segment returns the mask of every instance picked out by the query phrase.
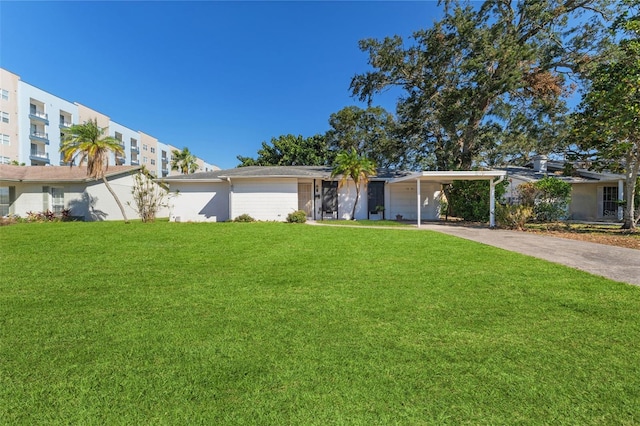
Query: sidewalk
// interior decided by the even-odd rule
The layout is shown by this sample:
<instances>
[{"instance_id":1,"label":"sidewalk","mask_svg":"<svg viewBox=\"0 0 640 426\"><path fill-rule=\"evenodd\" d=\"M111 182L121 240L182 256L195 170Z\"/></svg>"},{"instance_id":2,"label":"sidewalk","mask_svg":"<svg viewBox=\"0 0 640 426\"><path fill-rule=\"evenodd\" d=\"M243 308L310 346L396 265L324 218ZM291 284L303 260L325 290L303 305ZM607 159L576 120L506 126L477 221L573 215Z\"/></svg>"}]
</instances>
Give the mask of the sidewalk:
<instances>
[{"instance_id":1,"label":"sidewalk","mask_svg":"<svg viewBox=\"0 0 640 426\"><path fill-rule=\"evenodd\" d=\"M422 224L420 228L411 228L417 230L427 230L439 232L531 256L567 266L618 281L640 286L640 250L613 246L517 231L491 229L484 227L470 227L428 222ZM387 229L394 229L387 227L383 227Z\"/></svg>"}]
</instances>

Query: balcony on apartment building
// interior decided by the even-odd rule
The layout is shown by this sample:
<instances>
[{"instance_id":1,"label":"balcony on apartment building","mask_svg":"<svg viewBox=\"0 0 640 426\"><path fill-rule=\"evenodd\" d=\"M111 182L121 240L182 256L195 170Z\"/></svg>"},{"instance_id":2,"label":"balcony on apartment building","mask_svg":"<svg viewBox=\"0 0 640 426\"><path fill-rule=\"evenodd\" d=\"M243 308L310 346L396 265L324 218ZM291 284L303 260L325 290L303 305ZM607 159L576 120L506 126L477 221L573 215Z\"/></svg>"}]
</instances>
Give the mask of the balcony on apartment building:
<instances>
[{"instance_id":1,"label":"balcony on apartment building","mask_svg":"<svg viewBox=\"0 0 640 426\"><path fill-rule=\"evenodd\" d=\"M44 143L48 146L49 142L48 134L44 132L36 130L32 130L29 135L29 138L32 140Z\"/></svg>"},{"instance_id":2,"label":"balcony on apartment building","mask_svg":"<svg viewBox=\"0 0 640 426\"><path fill-rule=\"evenodd\" d=\"M138 159L131 159L131 165L139 165L140 163Z\"/></svg>"},{"instance_id":3,"label":"balcony on apartment building","mask_svg":"<svg viewBox=\"0 0 640 426\"><path fill-rule=\"evenodd\" d=\"M45 124L45 125L49 125L48 116L48 114L47 114L42 111L35 109L32 108L29 115L29 118L35 121L41 122Z\"/></svg>"},{"instance_id":4,"label":"balcony on apartment building","mask_svg":"<svg viewBox=\"0 0 640 426\"><path fill-rule=\"evenodd\" d=\"M50 160L49 159L49 153L46 152L41 150L35 149L32 148L30 152L30 160L41 162L48 164L49 164Z\"/></svg>"},{"instance_id":5,"label":"balcony on apartment building","mask_svg":"<svg viewBox=\"0 0 640 426\"><path fill-rule=\"evenodd\" d=\"M62 117L59 124L59 128L62 129L67 129L71 127L72 125L71 121L70 120L68 121L64 120L63 122Z\"/></svg>"},{"instance_id":6,"label":"balcony on apartment building","mask_svg":"<svg viewBox=\"0 0 640 426\"><path fill-rule=\"evenodd\" d=\"M131 151L132 153L136 153L139 154L140 152L140 150L138 146L132 144L131 147Z\"/></svg>"}]
</instances>

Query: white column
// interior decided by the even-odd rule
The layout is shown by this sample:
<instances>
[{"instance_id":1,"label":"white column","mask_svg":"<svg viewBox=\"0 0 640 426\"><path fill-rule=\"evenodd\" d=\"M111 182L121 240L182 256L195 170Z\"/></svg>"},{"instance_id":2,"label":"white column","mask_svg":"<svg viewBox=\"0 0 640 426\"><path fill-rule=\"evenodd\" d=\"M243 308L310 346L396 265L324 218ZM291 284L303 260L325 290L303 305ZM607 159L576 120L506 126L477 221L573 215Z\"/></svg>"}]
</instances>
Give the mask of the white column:
<instances>
[{"instance_id":1,"label":"white column","mask_svg":"<svg viewBox=\"0 0 640 426\"><path fill-rule=\"evenodd\" d=\"M417 226L420 227L421 225L421 196L420 198L421 190L421 182L419 178L418 177L416 186L417 192Z\"/></svg>"},{"instance_id":2,"label":"white column","mask_svg":"<svg viewBox=\"0 0 640 426\"><path fill-rule=\"evenodd\" d=\"M618 184L618 201L620 201L624 200L624 181L619 179ZM619 204L617 211L617 216L618 220L622 220L624 216L624 209L621 204L620 206Z\"/></svg>"},{"instance_id":3,"label":"white column","mask_svg":"<svg viewBox=\"0 0 640 426\"><path fill-rule=\"evenodd\" d=\"M493 228L495 227L495 184L493 180L494 179L490 180L490 227Z\"/></svg>"}]
</instances>

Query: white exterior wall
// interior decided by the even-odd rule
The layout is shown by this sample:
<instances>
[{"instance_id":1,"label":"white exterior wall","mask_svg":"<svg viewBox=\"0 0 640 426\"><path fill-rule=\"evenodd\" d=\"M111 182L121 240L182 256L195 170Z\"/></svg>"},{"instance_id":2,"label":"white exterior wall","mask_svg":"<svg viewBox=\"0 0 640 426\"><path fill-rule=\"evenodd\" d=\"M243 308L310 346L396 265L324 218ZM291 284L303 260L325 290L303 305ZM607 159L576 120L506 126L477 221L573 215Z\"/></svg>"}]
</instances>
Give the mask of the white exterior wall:
<instances>
[{"instance_id":1,"label":"white exterior wall","mask_svg":"<svg viewBox=\"0 0 640 426\"><path fill-rule=\"evenodd\" d=\"M60 165L61 158L59 153L60 143L60 110L71 114L72 124L78 124L79 116L77 105L21 81L19 81L18 90L20 150L19 155L19 161L24 163L30 166L31 141L29 137L31 125L31 121L29 117L30 111L30 100L34 99L44 104L44 112L48 117L49 124L44 126L44 132L48 133L49 144L45 146L45 151L49 157L49 165Z\"/></svg>"},{"instance_id":2,"label":"white exterior wall","mask_svg":"<svg viewBox=\"0 0 640 426\"><path fill-rule=\"evenodd\" d=\"M356 187L352 180L349 183L344 185L338 189L338 205L339 215L338 219L346 220L350 220L356 196ZM356 207L355 216L356 219L361 220L367 219L367 187L361 184L360 193Z\"/></svg>"},{"instance_id":3,"label":"white exterior wall","mask_svg":"<svg viewBox=\"0 0 640 426\"><path fill-rule=\"evenodd\" d=\"M213 183L191 182L171 182L171 194L177 193L171 201L173 207L170 217L170 221L183 222L221 222L229 220L229 185L225 182Z\"/></svg>"},{"instance_id":4,"label":"white exterior wall","mask_svg":"<svg viewBox=\"0 0 640 426\"><path fill-rule=\"evenodd\" d=\"M232 179L231 194L231 219L244 214L248 214L257 220L268 221L286 221L287 215L292 212L296 211L298 207L297 184L298 180L296 178L268 179L269 180L247 179Z\"/></svg>"},{"instance_id":5,"label":"white exterior wall","mask_svg":"<svg viewBox=\"0 0 640 426\"><path fill-rule=\"evenodd\" d=\"M38 212L51 208L51 196L47 196L49 205L45 206L45 197L43 193L43 186L63 188L64 194L64 202L65 208L69 208L72 216L83 217L85 221L100 220L123 220L120 210L111 194L101 180L85 183L66 183L44 182L12 183L5 186L15 186L16 194L16 199L14 203L14 214L25 217L29 211ZM133 202L132 192L133 182L133 176L127 175L109 179L110 184L122 202L129 219L137 219L138 215L133 208L128 206L126 202ZM165 210L159 212L158 217L167 217L169 213Z\"/></svg>"},{"instance_id":6,"label":"white exterior wall","mask_svg":"<svg viewBox=\"0 0 640 426\"><path fill-rule=\"evenodd\" d=\"M403 219L408 220L417 220L417 195L416 190L417 182L406 182L386 185L388 199L388 203L386 207L386 217L389 219L395 219L396 215L402 215ZM439 216L441 189L441 185L437 183L433 183L421 182L420 201L421 199L421 220L438 220Z\"/></svg>"},{"instance_id":7,"label":"white exterior wall","mask_svg":"<svg viewBox=\"0 0 640 426\"><path fill-rule=\"evenodd\" d=\"M132 165L131 160L131 138L138 140L138 147L140 144L140 134L136 131L135 131L115 122L111 121L108 129L109 133L108 136L115 137L116 131L122 135L122 141L125 147L124 155L125 161L124 165ZM110 156L110 164L115 164L115 155L112 153Z\"/></svg>"}]
</instances>

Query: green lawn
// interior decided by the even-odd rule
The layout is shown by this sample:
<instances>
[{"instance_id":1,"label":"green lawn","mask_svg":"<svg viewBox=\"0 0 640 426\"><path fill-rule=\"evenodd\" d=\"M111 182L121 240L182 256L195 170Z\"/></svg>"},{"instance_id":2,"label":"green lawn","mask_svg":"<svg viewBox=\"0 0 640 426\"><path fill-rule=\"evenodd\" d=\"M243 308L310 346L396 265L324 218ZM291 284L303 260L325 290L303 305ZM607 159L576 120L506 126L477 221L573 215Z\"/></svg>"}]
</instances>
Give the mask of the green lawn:
<instances>
[{"instance_id":1,"label":"green lawn","mask_svg":"<svg viewBox=\"0 0 640 426\"><path fill-rule=\"evenodd\" d=\"M610 281L553 264L432 232L262 223L180 224L163 222L154 224L90 223L20 224L0 229L0 424L357 424L563 424L640 424L640 288Z\"/></svg>"}]
</instances>

